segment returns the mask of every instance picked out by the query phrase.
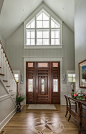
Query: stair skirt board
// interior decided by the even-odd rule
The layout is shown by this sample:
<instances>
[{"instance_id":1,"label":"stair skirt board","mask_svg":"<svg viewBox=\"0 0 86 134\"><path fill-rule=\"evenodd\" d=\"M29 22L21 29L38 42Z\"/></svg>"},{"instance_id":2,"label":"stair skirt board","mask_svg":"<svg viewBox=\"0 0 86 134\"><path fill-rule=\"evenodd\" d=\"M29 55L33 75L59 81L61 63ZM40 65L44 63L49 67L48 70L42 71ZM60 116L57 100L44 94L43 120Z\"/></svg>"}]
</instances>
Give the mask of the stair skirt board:
<instances>
[{"instance_id":1,"label":"stair skirt board","mask_svg":"<svg viewBox=\"0 0 86 134\"><path fill-rule=\"evenodd\" d=\"M0 122L0 132L3 128L13 116L16 112L16 107L2 122Z\"/></svg>"}]
</instances>

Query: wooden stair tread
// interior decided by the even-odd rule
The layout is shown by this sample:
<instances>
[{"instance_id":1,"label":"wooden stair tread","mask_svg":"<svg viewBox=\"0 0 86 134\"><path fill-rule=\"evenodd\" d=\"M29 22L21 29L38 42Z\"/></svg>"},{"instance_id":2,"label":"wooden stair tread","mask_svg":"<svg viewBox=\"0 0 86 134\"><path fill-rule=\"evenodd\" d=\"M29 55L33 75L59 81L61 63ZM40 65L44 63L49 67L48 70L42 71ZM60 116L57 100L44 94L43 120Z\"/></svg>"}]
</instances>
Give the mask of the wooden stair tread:
<instances>
[{"instance_id":1,"label":"wooden stair tread","mask_svg":"<svg viewBox=\"0 0 86 134\"><path fill-rule=\"evenodd\" d=\"M9 92L13 91L14 90L9 90Z\"/></svg>"},{"instance_id":2,"label":"wooden stair tread","mask_svg":"<svg viewBox=\"0 0 86 134\"><path fill-rule=\"evenodd\" d=\"M9 87L11 86L7 86L5 87Z\"/></svg>"},{"instance_id":3,"label":"wooden stair tread","mask_svg":"<svg viewBox=\"0 0 86 134\"><path fill-rule=\"evenodd\" d=\"M3 80L3 82L8 82L8 80Z\"/></svg>"},{"instance_id":4,"label":"wooden stair tread","mask_svg":"<svg viewBox=\"0 0 86 134\"><path fill-rule=\"evenodd\" d=\"M10 95L13 96L15 94Z\"/></svg>"},{"instance_id":5,"label":"wooden stair tread","mask_svg":"<svg viewBox=\"0 0 86 134\"><path fill-rule=\"evenodd\" d=\"M0 73L0 75L4 76L5 74Z\"/></svg>"}]
</instances>

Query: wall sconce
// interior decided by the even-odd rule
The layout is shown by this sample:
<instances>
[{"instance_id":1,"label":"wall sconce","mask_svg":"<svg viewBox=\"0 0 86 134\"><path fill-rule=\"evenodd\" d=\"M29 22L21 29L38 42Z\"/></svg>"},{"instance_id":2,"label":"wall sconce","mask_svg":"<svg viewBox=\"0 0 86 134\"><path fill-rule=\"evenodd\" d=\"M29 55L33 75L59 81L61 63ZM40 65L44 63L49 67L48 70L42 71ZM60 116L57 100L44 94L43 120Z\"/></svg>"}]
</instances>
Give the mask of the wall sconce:
<instances>
[{"instance_id":1,"label":"wall sconce","mask_svg":"<svg viewBox=\"0 0 86 134\"><path fill-rule=\"evenodd\" d=\"M23 74L21 74L21 83L23 83Z\"/></svg>"},{"instance_id":2,"label":"wall sconce","mask_svg":"<svg viewBox=\"0 0 86 134\"><path fill-rule=\"evenodd\" d=\"M66 76L66 74L63 74L63 82L65 80Z\"/></svg>"}]
</instances>

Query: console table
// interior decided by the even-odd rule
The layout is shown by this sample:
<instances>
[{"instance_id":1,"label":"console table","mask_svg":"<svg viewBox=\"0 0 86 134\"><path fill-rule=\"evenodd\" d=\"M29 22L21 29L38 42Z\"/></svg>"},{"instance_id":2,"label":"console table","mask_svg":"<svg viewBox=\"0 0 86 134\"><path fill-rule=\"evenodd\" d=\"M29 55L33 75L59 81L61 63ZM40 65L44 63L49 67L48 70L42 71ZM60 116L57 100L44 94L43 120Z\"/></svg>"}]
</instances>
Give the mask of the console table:
<instances>
[{"instance_id":1,"label":"console table","mask_svg":"<svg viewBox=\"0 0 86 134\"><path fill-rule=\"evenodd\" d=\"M82 100L72 99L74 98L67 96L69 95L64 95L66 100L66 113L65 118L67 115L69 111L69 115L68 122L70 119L72 115L76 121L77 121L79 125L79 129L78 134L81 134L81 127L84 126L82 127L86 128L86 101L85 100L81 101Z\"/></svg>"}]
</instances>

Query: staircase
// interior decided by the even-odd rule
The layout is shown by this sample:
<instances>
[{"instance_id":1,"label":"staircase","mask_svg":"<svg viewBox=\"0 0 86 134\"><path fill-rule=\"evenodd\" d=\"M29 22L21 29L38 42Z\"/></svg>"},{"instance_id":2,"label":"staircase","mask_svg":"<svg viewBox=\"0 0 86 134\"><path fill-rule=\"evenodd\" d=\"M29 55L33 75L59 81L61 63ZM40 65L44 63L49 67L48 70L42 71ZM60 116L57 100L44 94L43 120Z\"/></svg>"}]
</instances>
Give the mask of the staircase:
<instances>
[{"instance_id":1,"label":"staircase","mask_svg":"<svg viewBox=\"0 0 86 134\"><path fill-rule=\"evenodd\" d=\"M16 110L16 103L17 87L16 80L15 80L13 72L10 64L4 49L0 40L0 131L3 127L14 114L15 114Z\"/></svg>"}]
</instances>

